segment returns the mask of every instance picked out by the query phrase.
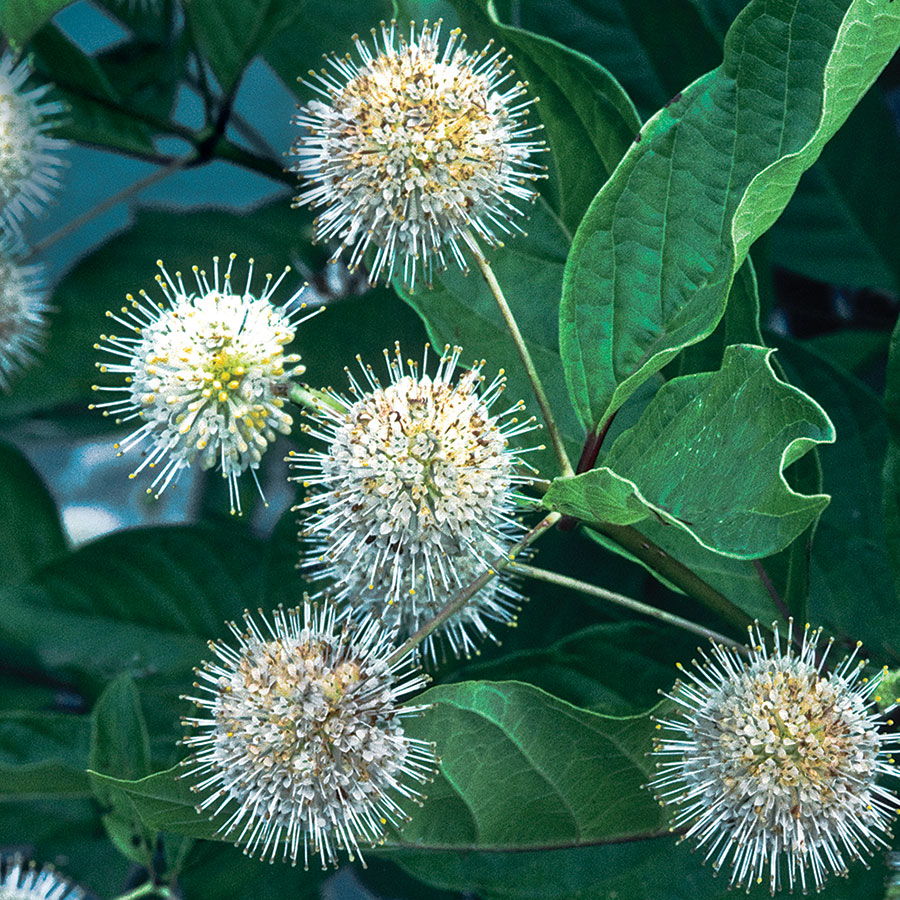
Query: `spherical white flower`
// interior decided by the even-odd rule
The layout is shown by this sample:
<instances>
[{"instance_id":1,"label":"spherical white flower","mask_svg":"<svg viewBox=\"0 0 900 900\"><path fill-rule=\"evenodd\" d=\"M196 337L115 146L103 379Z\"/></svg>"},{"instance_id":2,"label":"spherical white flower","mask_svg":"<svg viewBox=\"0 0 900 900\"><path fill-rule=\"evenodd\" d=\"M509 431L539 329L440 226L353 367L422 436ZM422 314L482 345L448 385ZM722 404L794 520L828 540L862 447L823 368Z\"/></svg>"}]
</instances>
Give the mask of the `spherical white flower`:
<instances>
[{"instance_id":1,"label":"spherical white flower","mask_svg":"<svg viewBox=\"0 0 900 900\"><path fill-rule=\"evenodd\" d=\"M381 25L381 46L373 28L374 53L354 35L360 62L332 55L328 61L333 71L309 72L316 82L306 82L325 99L310 101L293 120L306 130L291 148L299 160L292 168L303 178L303 188L294 204L323 208L315 222L317 240L339 239L341 243L334 259L351 246L350 268L356 268L370 244L377 248L369 277L373 284L383 273L389 281L400 256L404 283L413 287L418 274L430 284L433 266L445 267L447 252L465 270L463 248L478 236L493 246L500 243L499 236L521 228L515 219L522 215L514 200L532 201L536 195L529 183L540 177L540 166L529 159L543 144L523 139L537 131L524 120L531 103L521 82L511 82L504 50L494 51L490 45L470 56L463 48L465 37L454 30L442 51L439 46L440 24L410 30L409 40L396 34L395 23Z\"/></svg>"},{"instance_id":2,"label":"spherical white flower","mask_svg":"<svg viewBox=\"0 0 900 900\"><path fill-rule=\"evenodd\" d=\"M427 347L420 377L416 363L404 363L398 346L393 360L385 353L390 380L385 386L364 366L365 385L349 375L353 400L331 394L332 405L322 404L310 433L327 442L327 449L292 455L288 460L302 473L294 479L315 490L299 508L311 511L300 534L311 543L305 567L316 575L334 580L330 595L351 605L357 615L374 615L403 635L411 634L442 609L459 591L507 556L525 530L516 518L520 498L513 488L532 479L521 472L523 450L509 447L510 438L535 428L533 418L521 423L514 414L522 408L521 402L498 414L490 411L506 385L502 372L484 389L480 363L464 373L453 383L461 350L446 348L434 375L428 375ZM443 626L442 633L455 655L470 654L477 638L491 636L487 622L511 622L522 597L501 579L493 579ZM422 651L435 659L435 644L429 635Z\"/></svg>"},{"instance_id":3,"label":"spherical white flower","mask_svg":"<svg viewBox=\"0 0 900 900\"><path fill-rule=\"evenodd\" d=\"M757 625L747 660L733 649L714 644L711 658L705 654L693 672L681 668L688 680L678 681L669 697L684 710L678 718L658 720L658 728L672 732L658 740L654 753L664 759L650 786L663 803L676 805L672 828L686 828L684 839L695 839L715 868L732 865L731 886L767 881L772 893L781 888L786 871L788 889L821 888L827 873L846 874L847 862L878 846L888 848L889 825L897 812L898 798L875 782L880 775L897 775L891 754L896 738L879 730L886 724L872 704L872 695L881 679L861 679L862 662L856 661L856 650L828 674L824 668L831 642L817 661L816 647L820 632L805 630L797 650L791 625L783 646L776 626L773 650L767 651Z\"/></svg>"},{"instance_id":4,"label":"spherical white flower","mask_svg":"<svg viewBox=\"0 0 900 900\"><path fill-rule=\"evenodd\" d=\"M9 857L0 857L0 900L83 900L85 892L59 876L51 867L45 867L39 870L32 864L26 864L20 855Z\"/></svg>"},{"instance_id":5,"label":"spherical white flower","mask_svg":"<svg viewBox=\"0 0 900 900\"><path fill-rule=\"evenodd\" d=\"M32 71L27 61L16 62L13 54L7 50L0 59L0 227L15 232L25 213L38 214L49 201L53 190L59 187L59 174L65 163L55 154L67 145L66 141L48 137L46 132L57 124L64 108L60 102L39 103L49 89L49 85L22 90Z\"/></svg>"},{"instance_id":6,"label":"spherical white flower","mask_svg":"<svg viewBox=\"0 0 900 900\"><path fill-rule=\"evenodd\" d=\"M427 679L413 667L411 651L397 660L384 629L371 621L360 627L336 623L333 606L311 607L307 600L302 609L276 610L270 621L260 612L262 627L245 613L246 632L229 623L238 643L237 649L219 641L210 645L217 659L198 669L200 696L189 698L207 714L183 721L203 731L182 741L198 751L185 761L195 782L193 789L206 795L197 810L228 815L219 833L245 847L245 853L274 861L278 856L295 864L301 855L306 868L311 853L320 857L322 865L337 864L337 849L346 849L351 860L359 853L359 843L380 843L387 822L398 827L406 818L397 798L420 802L421 795L409 782L426 783L435 769L434 746L403 734L402 719L419 715L426 706L398 706L400 700L423 687Z\"/></svg>"},{"instance_id":7,"label":"spherical white flower","mask_svg":"<svg viewBox=\"0 0 900 900\"><path fill-rule=\"evenodd\" d=\"M36 352L42 347L48 310L43 287L43 267L34 265L22 265L12 252L9 243L0 241L0 389L8 391L15 374L34 360Z\"/></svg>"},{"instance_id":8,"label":"spherical white flower","mask_svg":"<svg viewBox=\"0 0 900 900\"><path fill-rule=\"evenodd\" d=\"M159 261L162 274L156 276L168 303L154 303L142 289L139 301L129 294L120 314L107 314L134 336L103 335L96 347L123 361L97 365L103 373L125 374L126 386L94 388L123 393L122 399L94 405L108 414L121 415L120 422L138 419L143 423L119 446L120 454L145 443L151 444L132 476L163 463L149 490L159 496L181 471L196 462L205 470L218 464L229 484L232 512L241 511L237 479L249 467L255 477L263 453L278 434L290 434L293 419L284 409L289 377L304 371L296 354L284 356L284 346L294 339L298 314L306 306L297 302L303 288L279 308L269 301L289 269L273 282L270 274L261 295L252 295L253 259L243 291L235 292L230 277L235 255L231 254L225 275L220 278L219 258L215 257L212 284L203 270L193 267L198 292L188 292L178 271L173 279Z\"/></svg>"}]
</instances>

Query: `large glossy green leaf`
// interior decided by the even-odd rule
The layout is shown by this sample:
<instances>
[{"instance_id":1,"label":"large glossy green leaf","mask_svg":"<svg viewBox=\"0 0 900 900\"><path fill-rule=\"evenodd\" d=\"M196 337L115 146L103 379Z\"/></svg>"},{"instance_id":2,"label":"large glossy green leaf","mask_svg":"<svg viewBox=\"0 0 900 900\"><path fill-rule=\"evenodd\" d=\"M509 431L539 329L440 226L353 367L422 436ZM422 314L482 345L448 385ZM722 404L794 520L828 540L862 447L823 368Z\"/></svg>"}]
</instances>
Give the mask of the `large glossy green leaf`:
<instances>
[{"instance_id":1,"label":"large glossy green leaf","mask_svg":"<svg viewBox=\"0 0 900 900\"><path fill-rule=\"evenodd\" d=\"M428 799L397 838L387 841L400 853L402 848L469 849L574 846L582 843L659 832L662 822L658 806L642 787L650 769L646 756L654 726L647 715L618 718L585 711L555 698L534 687L514 682L468 682L434 687L419 699L434 705L426 714L404 725L408 734L435 742L441 759L440 775L430 787ZM134 782L92 774L93 780L129 795L147 826L197 837L217 838L223 817L211 821L195 812L196 797L177 767Z\"/></svg>"},{"instance_id":2,"label":"large glossy green leaf","mask_svg":"<svg viewBox=\"0 0 900 900\"><path fill-rule=\"evenodd\" d=\"M0 580L8 585L25 578L42 565L61 555L65 550L65 540L54 502L46 487L24 456L11 446L0 443L0 508L3 512L0 522L0 547L3 551L0 566Z\"/></svg>"},{"instance_id":3,"label":"large glossy green leaf","mask_svg":"<svg viewBox=\"0 0 900 900\"><path fill-rule=\"evenodd\" d=\"M630 98L608 71L592 59L549 38L503 24L498 20L491 0L457 0L454 5L474 51L491 39L508 49L518 76L527 80L531 94L540 98L534 113L544 127L543 136L550 151L545 161L550 170L550 202L570 234L574 232L592 199L624 154L641 124Z\"/></svg>"},{"instance_id":4,"label":"large glossy green leaf","mask_svg":"<svg viewBox=\"0 0 900 900\"><path fill-rule=\"evenodd\" d=\"M565 229L546 203L540 199L533 209L528 236L510 240L504 247L490 252L492 266L527 343L566 442L576 457L582 445L584 432L570 408L558 348L558 323L553 299L560 296L563 268L569 244ZM466 277L453 268L439 275L433 289L410 294L397 281L394 288L424 319L433 342L438 348L447 344L463 346L463 360L482 358L487 361L486 374L503 367L506 372L508 405L522 398L529 414L538 414L529 382L523 372L513 343L493 297L483 279L473 273ZM529 453L529 460L547 478L559 468L550 449ZM540 438L534 438L530 444L540 443Z\"/></svg>"},{"instance_id":5,"label":"large glossy green leaf","mask_svg":"<svg viewBox=\"0 0 900 900\"><path fill-rule=\"evenodd\" d=\"M750 245L779 216L800 178L900 44L900 11L872 0L795 0L775 6L754 0L737 19L727 37L723 65L686 88L682 97L653 117L614 175L597 196L578 231L566 269L560 324L561 349L572 399L586 427L595 428L607 418L639 384L687 346L710 334L721 317L732 280Z\"/></svg>"},{"instance_id":6,"label":"large glossy green leaf","mask_svg":"<svg viewBox=\"0 0 900 900\"><path fill-rule=\"evenodd\" d=\"M228 92L237 85L246 66L261 50L266 43L281 31L304 18L306 4L297 0L191 0L186 7L188 23L195 40L203 52L224 91Z\"/></svg>"},{"instance_id":7,"label":"large glossy green leaf","mask_svg":"<svg viewBox=\"0 0 900 900\"><path fill-rule=\"evenodd\" d=\"M573 478L557 478L544 497L545 506L587 521L631 524L653 516L685 531L706 548L731 557L753 559L781 551L815 520L828 502L828 496L797 494L786 481L783 470L817 444L834 441L834 429L825 412L809 396L778 379L770 364L771 349L737 344L727 349L720 372L678 377L661 388L636 425L617 439L600 467Z\"/></svg>"},{"instance_id":8,"label":"large glossy green leaf","mask_svg":"<svg viewBox=\"0 0 900 900\"><path fill-rule=\"evenodd\" d=\"M21 45L25 43L58 12L73 0L4 0L0 5L0 31L14 44Z\"/></svg>"},{"instance_id":9,"label":"large glossy green leaf","mask_svg":"<svg viewBox=\"0 0 900 900\"><path fill-rule=\"evenodd\" d=\"M884 410L889 431L889 440L884 461L882 489L882 507L886 542L885 546L892 566L894 588L892 620L896 622L896 600L900 593L900 320L893 330L890 341L884 398ZM900 640L893 645L892 649L900 654Z\"/></svg>"}]
</instances>

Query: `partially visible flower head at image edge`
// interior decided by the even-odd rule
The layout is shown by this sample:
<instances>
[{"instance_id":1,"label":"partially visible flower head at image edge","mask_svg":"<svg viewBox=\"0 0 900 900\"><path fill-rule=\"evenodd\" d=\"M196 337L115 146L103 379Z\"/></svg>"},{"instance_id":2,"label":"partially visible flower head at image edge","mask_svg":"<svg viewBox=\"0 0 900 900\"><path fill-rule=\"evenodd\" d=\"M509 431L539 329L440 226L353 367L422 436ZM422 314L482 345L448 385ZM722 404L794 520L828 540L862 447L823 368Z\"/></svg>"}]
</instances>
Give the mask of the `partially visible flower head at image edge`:
<instances>
[{"instance_id":1,"label":"partially visible flower head at image edge","mask_svg":"<svg viewBox=\"0 0 900 900\"><path fill-rule=\"evenodd\" d=\"M20 255L14 248L18 243L8 238L0 238L0 391L9 392L13 386L13 382L23 369L33 363L44 342L49 308L46 303L43 266L26 264L21 261Z\"/></svg>"},{"instance_id":2,"label":"partially visible flower head at image edge","mask_svg":"<svg viewBox=\"0 0 900 900\"><path fill-rule=\"evenodd\" d=\"M360 854L359 844L380 844L387 826L400 827L409 819L403 801L421 805L422 796L417 786L431 780L436 767L434 744L405 735L402 720L419 716L427 707L400 704L428 681L417 668L412 650L397 658L385 628L373 621L359 624L337 621L332 605L305 602L302 608L276 610L268 617L259 611L259 622L246 612L244 630L229 622L237 646L220 641L210 643L216 659L197 669L196 696L186 697L199 707L202 715L182 720L198 732L181 741L194 751L183 763L192 788L201 798L197 811L221 817L220 836L243 847L247 855L309 866L310 857L319 856L322 867L338 864L338 849L346 850L351 861Z\"/></svg>"},{"instance_id":3,"label":"partially visible flower head at image edge","mask_svg":"<svg viewBox=\"0 0 900 900\"><path fill-rule=\"evenodd\" d=\"M314 222L316 241L340 240L335 260L349 247L349 268L356 269L370 245L376 249L369 275L371 283L399 274L410 289L419 278L430 285L434 271L445 269L449 258L466 271L465 250L479 238L492 247L502 243L502 236L522 230L523 214L516 201L532 202L536 196L532 183L543 176L543 167L530 158L545 147L531 138L543 126L529 126L525 117L534 101L526 99L526 84L514 80L505 50L491 45L471 55L462 48L466 37L454 29L442 50L440 44L441 22L416 29L412 22L407 40L392 22L371 31L374 51L354 34L359 61L331 54L324 69L302 82L321 96L301 107L293 122L305 129L290 148L301 183L295 206L309 205L319 212Z\"/></svg>"},{"instance_id":4,"label":"partially visible flower head at image edge","mask_svg":"<svg viewBox=\"0 0 900 900\"><path fill-rule=\"evenodd\" d=\"M60 174L66 163L56 154L69 145L66 141L49 136L47 132L60 123L65 109L61 102L40 102L51 87L46 84L26 90L25 86L32 73L28 60L17 60L13 53L7 49L0 58L0 228L8 236L21 237L21 224L26 214L39 215L51 200L53 193L60 185Z\"/></svg>"},{"instance_id":5,"label":"partially visible flower head at image edge","mask_svg":"<svg viewBox=\"0 0 900 900\"><path fill-rule=\"evenodd\" d=\"M288 456L297 481L311 491L298 509L307 511L299 533L307 549L302 565L311 578L330 582L321 592L350 607L355 617L375 616L403 637L413 634L461 591L509 555L526 530L518 519L528 500L516 490L534 480L524 455L533 448L513 446L512 440L537 428L534 417L520 417L525 406L520 400L496 411L507 383L502 369L490 382L482 375L483 360L458 372L461 349L446 347L430 373L427 344L421 362L403 359L399 345L392 356L385 351L387 384L359 359L361 382L348 369L352 398L332 392L301 428L326 447ZM446 643L455 656L471 655L485 638L494 638L490 623L513 623L523 597L509 583L505 569L422 643L422 653L436 663L439 643Z\"/></svg>"},{"instance_id":6,"label":"partially visible flower head at image edge","mask_svg":"<svg viewBox=\"0 0 900 900\"><path fill-rule=\"evenodd\" d=\"M898 811L898 797L877 783L879 776L898 776L893 753L897 746L897 736L882 729L894 725L877 711L878 689L883 673L869 679L862 676L865 663L857 658L859 646L830 672L824 671L831 644L818 652L819 632L806 627L797 643L792 620L783 642L776 622L772 647L768 650L758 624L750 631L749 657L716 643L691 669L678 665L683 677L666 696L680 707L680 715L656 720L660 734L654 747L658 771L649 786L663 805L673 805L672 826L703 851L715 870L731 866L730 888L767 882L772 895L786 884L789 890L821 889L829 872L844 876L850 862L878 848L889 850L890 825Z\"/></svg>"},{"instance_id":7,"label":"partially visible flower head at image edge","mask_svg":"<svg viewBox=\"0 0 900 900\"><path fill-rule=\"evenodd\" d=\"M159 469L147 491L158 496L187 468L196 462L203 470L217 466L228 483L232 513L241 511L238 477L249 469L262 496L256 472L263 454L278 434L290 434L294 418L284 410L290 378L305 371L297 354L284 355L284 347L294 339L297 326L323 308L304 315L305 303L298 302L305 285L279 307L270 300L291 268L286 268L277 279L267 273L261 294L252 293L254 262L251 258L244 286L233 285L232 270L236 255L231 253L223 273L219 258L214 256L212 278L195 264L192 268L196 291L188 290L179 271L172 277L159 260L156 279L167 302L156 302L144 291L126 295L128 305L107 314L126 334L104 334L95 348L109 354L114 361L96 363L102 374L124 375L125 385L94 385L94 389L123 395L118 399L91 405L123 423L137 421L138 427L115 448L121 453L144 447L143 458L130 477L136 477L146 469Z\"/></svg>"},{"instance_id":8,"label":"partially visible flower head at image edge","mask_svg":"<svg viewBox=\"0 0 900 900\"><path fill-rule=\"evenodd\" d=\"M52 868L48 866L39 869L32 863L27 863L21 855L0 856L0 900L83 900L85 892L60 875Z\"/></svg>"}]
</instances>

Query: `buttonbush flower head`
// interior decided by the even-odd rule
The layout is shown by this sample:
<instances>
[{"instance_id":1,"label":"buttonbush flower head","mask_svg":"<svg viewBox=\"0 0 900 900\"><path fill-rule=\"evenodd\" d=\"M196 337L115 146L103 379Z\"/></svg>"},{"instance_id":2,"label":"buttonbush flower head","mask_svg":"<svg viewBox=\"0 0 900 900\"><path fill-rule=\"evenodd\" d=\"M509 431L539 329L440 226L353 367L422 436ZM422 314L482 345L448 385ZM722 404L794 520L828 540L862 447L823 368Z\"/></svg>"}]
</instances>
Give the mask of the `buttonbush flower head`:
<instances>
[{"instance_id":1,"label":"buttonbush flower head","mask_svg":"<svg viewBox=\"0 0 900 900\"><path fill-rule=\"evenodd\" d=\"M49 309L45 302L45 293L43 287L43 270L41 266L23 265L16 259L9 241L0 241L0 389L8 391L17 372L32 362L36 352L42 347Z\"/></svg>"},{"instance_id":2,"label":"buttonbush flower head","mask_svg":"<svg viewBox=\"0 0 900 900\"><path fill-rule=\"evenodd\" d=\"M27 61L16 62L13 54L7 51L0 58L0 225L8 231L16 231L25 213L38 214L51 198L51 192L59 187L59 175L64 163L56 154L68 143L48 136L46 132L58 123L64 105L58 102L40 102L49 89L49 84L25 91L24 86L32 71Z\"/></svg>"},{"instance_id":3,"label":"buttonbush flower head","mask_svg":"<svg viewBox=\"0 0 900 900\"><path fill-rule=\"evenodd\" d=\"M216 658L198 670L200 697L189 697L205 714L183 720L201 732L182 741L197 751L185 761L195 791L205 795L197 810L228 815L219 832L244 847L247 854L274 861L278 856L295 864L300 856L307 868L310 854L319 856L323 867L337 863L337 848L346 850L351 860L359 853L359 843L380 843L387 823L397 826L407 819L397 798L421 803L419 790L409 784L429 781L435 767L434 745L404 735L402 719L419 715L426 706L398 706L400 700L423 687L427 679L415 669L411 652L396 660L386 632L373 620L361 626L337 623L333 606L311 607L307 601L301 609L277 609L269 621L260 610L261 625L245 613L245 632L230 622L237 648L220 641L209 644Z\"/></svg>"},{"instance_id":4,"label":"buttonbush flower head","mask_svg":"<svg viewBox=\"0 0 900 900\"><path fill-rule=\"evenodd\" d=\"M45 867L39 870L32 864L26 864L20 855L9 857L0 857L0 900L83 900L85 892L59 876L51 867Z\"/></svg>"},{"instance_id":5,"label":"buttonbush flower head","mask_svg":"<svg viewBox=\"0 0 900 900\"><path fill-rule=\"evenodd\" d=\"M311 549L303 564L316 575L333 580L332 596L351 605L357 615L375 615L403 635L411 634L447 604L455 594L508 555L525 530L516 518L518 497L514 486L532 481L530 475L521 473L523 451L509 446L510 439L536 427L533 418L519 422L520 402L497 414L490 411L506 386L502 372L484 388L481 362L454 379L461 350L446 348L433 375L429 375L427 346L420 375L417 363L403 360L398 346L393 359L384 351L390 381L383 385L369 366L362 366L363 383L349 373L352 399L333 394L323 403L309 432L327 443L327 448L289 456L289 462L303 473L294 478L313 490L299 509L310 511L301 532ZM511 622L522 598L509 584L494 578L443 626L443 635L455 655L468 654L475 648L475 639L490 636L488 622ZM435 645L429 636L422 650L435 659Z\"/></svg>"},{"instance_id":6,"label":"buttonbush flower head","mask_svg":"<svg viewBox=\"0 0 900 900\"><path fill-rule=\"evenodd\" d=\"M309 72L314 81L305 83L322 97L302 107L293 122L306 130L290 151L300 159L292 168L305 180L295 204L322 208L315 222L317 240L339 239L337 256L350 247L349 267L354 270L370 245L377 248L369 277L373 284L383 275L390 281L399 260L404 282L412 287L419 274L430 284L433 267L445 268L448 255L465 270L464 246L479 237L491 245L500 244L500 235L522 230L517 220L522 214L515 201L532 201L536 195L531 186L543 168L529 159L543 144L528 139L538 128L528 127L525 117L531 104L524 83L513 81L503 49L494 50L490 44L474 55L463 50L465 37L456 29L440 49L440 22L430 27L427 22L417 33L413 22L408 40L398 34L394 23L372 32L374 51L354 35L359 63L348 56L327 58L331 71Z\"/></svg>"},{"instance_id":7,"label":"buttonbush flower head","mask_svg":"<svg viewBox=\"0 0 900 900\"><path fill-rule=\"evenodd\" d=\"M879 730L886 724L871 700L882 676L866 681L856 650L829 673L823 671L831 642L817 662L818 631L804 630L799 649L794 648L792 623L783 645L776 625L773 650L767 650L757 624L747 660L734 650L715 644L692 671L681 668L687 680L677 682L669 697L683 710L678 717L658 721L658 728L667 732L655 745L659 771L650 785L662 803L675 805L673 828L685 828L685 839L695 839L717 870L730 863L732 887L767 881L773 895L787 879L788 889L822 888L826 873L846 874L847 863L878 846L888 848L889 826L897 811L898 798L875 782L880 775L897 775L892 754L896 738Z\"/></svg>"},{"instance_id":8,"label":"buttonbush flower head","mask_svg":"<svg viewBox=\"0 0 900 900\"><path fill-rule=\"evenodd\" d=\"M294 339L296 326L306 319L297 317L306 304L297 303L302 289L279 308L270 301L289 268L276 281L268 274L261 294L252 294L253 260L243 290L235 290L231 277L235 254L231 254L224 274L220 273L219 258L214 257L212 281L204 270L193 267L197 290L190 293L178 271L173 279L161 263L157 279L167 302L157 304L142 289L138 298L126 294L129 305L109 315L127 335L103 335L95 348L109 353L117 361L97 364L101 372L125 375L126 385L99 389L121 393L121 399L94 405L123 422L137 420L142 424L117 447L121 453L148 444L143 459L131 476L160 466L148 492L159 496L181 471L196 462L205 470L218 465L229 486L232 512L241 511L237 479L249 467L258 486L256 472L263 454L278 433L289 434L293 419L284 409L289 377L303 371L298 354L284 355L284 347Z\"/></svg>"}]
</instances>

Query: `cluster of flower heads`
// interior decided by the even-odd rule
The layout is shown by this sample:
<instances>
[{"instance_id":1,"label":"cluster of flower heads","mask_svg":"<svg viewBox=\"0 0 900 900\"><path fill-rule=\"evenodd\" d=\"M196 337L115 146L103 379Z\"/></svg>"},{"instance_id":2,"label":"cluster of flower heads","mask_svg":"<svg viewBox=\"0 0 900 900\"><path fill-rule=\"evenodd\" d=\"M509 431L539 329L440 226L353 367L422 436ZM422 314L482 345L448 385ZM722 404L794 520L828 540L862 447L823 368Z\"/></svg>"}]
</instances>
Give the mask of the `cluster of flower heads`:
<instances>
[{"instance_id":1,"label":"cluster of flower heads","mask_svg":"<svg viewBox=\"0 0 900 900\"><path fill-rule=\"evenodd\" d=\"M491 44L473 55L463 49L465 37L456 29L441 50L439 21L433 28L426 22L417 34L411 23L409 39L397 34L396 23L381 26L381 46L376 29L372 30L374 52L354 35L360 62L334 55L326 58L332 70L310 71L313 81L308 83L324 100L311 100L293 120L306 130L291 149L298 161L293 168L303 179L303 188L294 203L322 209L315 222L317 240L339 239L335 260L345 248L352 248L348 265L355 269L370 246L376 248L369 280L391 279L400 258L404 283L412 287L419 275L429 284L434 267L445 268L448 255L465 270L464 248L479 237L493 246L512 230L520 230L518 200L532 201L536 195L531 185L542 169L530 158L543 144L529 139L540 126L528 127L525 117L531 105L524 83L513 81L503 49L493 50Z\"/></svg>"},{"instance_id":2,"label":"cluster of flower heads","mask_svg":"<svg viewBox=\"0 0 900 900\"><path fill-rule=\"evenodd\" d=\"M29 214L38 215L51 199L52 192L59 187L59 176L64 164L58 154L67 142L48 136L48 132L59 123L63 108L60 102L42 102L50 86L25 88L32 72L27 60L17 60L9 50L0 55L0 390L9 391L13 377L31 362L43 343L48 310L43 283L43 266L26 264L22 220Z\"/></svg>"},{"instance_id":3,"label":"cluster of flower heads","mask_svg":"<svg viewBox=\"0 0 900 900\"><path fill-rule=\"evenodd\" d=\"M60 876L55 870L48 866L38 870L33 864L26 863L23 857L16 855L9 857L0 857L0 900L83 900L86 892Z\"/></svg>"},{"instance_id":4,"label":"cluster of flower heads","mask_svg":"<svg viewBox=\"0 0 900 900\"><path fill-rule=\"evenodd\" d=\"M866 680L856 650L830 672L824 670L831 642L817 658L819 631L804 630L796 649L792 622L782 644L776 623L773 649L767 650L758 626L750 631L749 657L714 642L711 656L703 652L693 671L680 667L685 676L667 696L683 710L678 717L658 720L658 728L669 733L657 740L654 752L661 760L650 786L663 804L675 804L673 829L685 829L684 839L694 839L716 870L731 864L731 884L737 887L767 881L773 894L783 886L821 889L827 873L846 874L848 862L877 847L888 849L889 827L898 810L898 797L875 782L880 775L898 775L892 755L898 740L882 730L886 723L872 702L882 676Z\"/></svg>"},{"instance_id":5,"label":"cluster of flower heads","mask_svg":"<svg viewBox=\"0 0 900 900\"><path fill-rule=\"evenodd\" d=\"M101 372L126 375L126 386L94 386L123 395L120 399L93 405L123 422L137 419L141 425L118 446L120 453L145 444L150 445L131 478L148 468L160 467L148 491L159 495L186 468L196 462L205 470L218 464L223 478L228 480L232 511L241 511L237 477L250 468L258 487L256 472L263 453L278 433L289 434L294 420L285 410L288 379L305 371L297 354L284 355L284 347L292 341L306 305L298 302L302 288L277 308L270 300L290 268L275 280L269 273L259 296L251 293L254 264L251 258L245 287L237 293L232 283L233 253L223 274L215 256L212 280L196 266L192 267L197 291L188 290L179 271L173 279L161 263L157 279L167 303L153 302L143 289L137 297L126 295L129 305L107 315L129 332L126 336L101 334L101 343L94 345L122 361L97 364Z\"/></svg>"},{"instance_id":6,"label":"cluster of flower heads","mask_svg":"<svg viewBox=\"0 0 900 900\"><path fill-rule=\"evenodd\" d=\"M387 823L398 826L407 818L397 798L421 803L421 794L413 785L429 781L436 765L433 745L405 735L402 720L419 715L425 706L400 706L398 701L423 688L427 678L417 670L413 651L394 652L389 635L374 620L360 625L337 621L333 605L313 606L307 601L301 609L278 609L268 618L260 611L261 625L245 613L245 631L230 623L237 647L219 641L209 644L217 659L198 669L200 696L190 698L204 713L183 721L201 732L183 739L196 752L185 761L196 792L206 795L197 810L226 817L220 833L244 847L247 854L308 864L310 855L319 857L323 867L337 863L337 849L346 849L351 859L359 854L359 843L380 843Z\"/></svg>"},{"instance_id":7,"label":"cluster of flower heads","mask_svg":"<svg viewBox=\"0 0 900 900\"><path fill-rule=\"evenodd\" d=\"M519 496L513 488L532 479L522 471L524 450L509 446L510 439L535 428L534 418L519 421L520 401L499 412L490 411L506 386L502 371L484 388L481 361L455 379L461 349L445 347L433 376L429 374L427 345L420 374L417 363L403 359L398 346L392 359L385 351L389 380L385 385L361 362L362 384L348 369L352 398L329 392L305 430L327 443L326 449L292 454L288 461L302 473L294 479L314 490L298 509L308 511L301 533L311 546L303 565L309 572L332 581L331 596L350 605L354 615L377 617L403 635L412 634L468 585L508 555L525 530L516 518ZM443 625L442 636L457 656L472 653L478 640L490 636L488 622L512 622L521 597L506 581L495 577ZM429 634L422 651L436 660L436 642Z\"/></svg>"}]
</instances>

